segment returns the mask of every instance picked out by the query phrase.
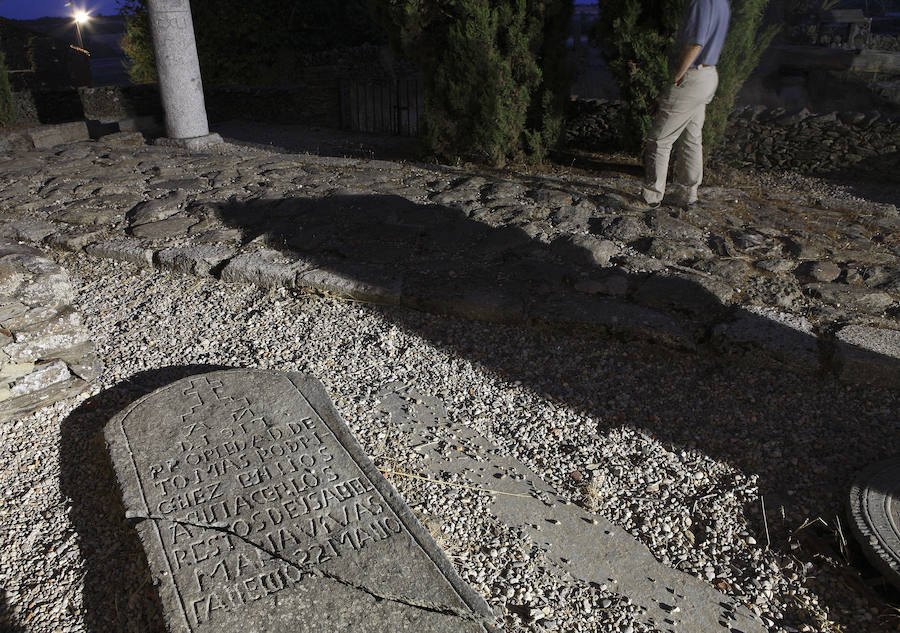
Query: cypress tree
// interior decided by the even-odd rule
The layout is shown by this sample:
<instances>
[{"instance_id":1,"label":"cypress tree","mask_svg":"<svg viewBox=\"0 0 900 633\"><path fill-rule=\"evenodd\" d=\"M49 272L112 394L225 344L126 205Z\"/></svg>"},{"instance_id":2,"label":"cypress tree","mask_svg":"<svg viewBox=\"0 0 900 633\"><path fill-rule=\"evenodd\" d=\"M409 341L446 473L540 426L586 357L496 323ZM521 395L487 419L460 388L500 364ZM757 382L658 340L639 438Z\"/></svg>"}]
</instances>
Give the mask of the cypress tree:
<instances>
[{"instance_id":1,"label":"cypress tree","mask_svg":"<svg viewBox=\"0 0 900 633\"><path fill-rule=\"evenodd\" d=\"M564 140L565 111L570 95L570 89L574 74L569 61L565 43L569 36L569 29L573 12L573 2L569 1L544 2L543 28L538 59L542 82L532 99L530 110L528 128L525 132L526 138L526 150L534 160L542 160L547 152L556 148ZM540 138L535 137L539 130Z\"/></svg>"},{"instance_id":2,"label":"cypress tree","mask_svg":"<svg viewBox=\"0 0 900 633\"><path fill-rule=\"evenodd\" d=\"M466 159L498 166L524 159L540 161L561 137L563 107L568 96L569 76L565 68L565 35L572 9L572 0L372 0L374 15L387 29L392 41L404 55L420 64L425 74L426 145L443 159Z\"/></svg>"},{"instance_id":3,"label":"cypress tree","mask_svg":"<svg viewBox=\"0 0 900 633\"><path fill-rule=\"evenodd\" d=\"M125 0L119 9L125 17L125 34L120 44L127 58L124 64L131 81L136 84L156 83L158 79L146 0Z\"/></svg>"},{"instance_id":4,"label":"cypress tree","mask_svg":"<svg viewBox=\"0 0 900 633\"><path fill-rule=\"evenodd\" d=\"M627 148L637 152L650 127L656 104L661 94L671 80L670 61L675 56L675 38L682 19L686 0L603 0L601 16L593 32L593 40L600 48L616 80L625 104L621 112L621 134ZM707 156L722 141L727 121L741 86L756 66L778 29L774 26L762 27L763 15L769 0L731 0L732 15L729 30L717 67L719 86L714 100L707 108L704 130L704 151Z\"/></svg>"},{"instance_id":5,"label":"cypress tree","mask_svg":"<svg viewBox=\"0 0 900 633\"><path fill-rule=\"evenodd\" d=\"M14 117L14 110L12 90L10 85L4 52L0 51L0 126L5 126L11 123Z\"/></svg>"},{"instance_id":6,"label":"cypress tree","mask_svg":"<svg viewBox=\"0 0 900 633\"><path fill-rule=\"evenodd\" d=\"M704 153L707 157L723 142L729 116L733 110L738 93L746 80L759 63L760 58L779 30L775 25L763 26L762 21L769 0L733 0L732 5L732 13L730 29L717 66L719 85L714 99L707 107L703 132L704 142Z\"/></svg>"},{"instance_id":7,"label":"cypress tree","mask_svg":"<svg viewBox=\"0 0 900 633\"><path fill-rule=\"evenodd\" d=\"M603 0L601 14L592 34L592 39L599 47L618 85L625 106L620 110L619 126L625 147L633 151L638 151L651 125L656 102L670 78L669 62L683 10L684 0Z\"/></svg>"}]
</instances>

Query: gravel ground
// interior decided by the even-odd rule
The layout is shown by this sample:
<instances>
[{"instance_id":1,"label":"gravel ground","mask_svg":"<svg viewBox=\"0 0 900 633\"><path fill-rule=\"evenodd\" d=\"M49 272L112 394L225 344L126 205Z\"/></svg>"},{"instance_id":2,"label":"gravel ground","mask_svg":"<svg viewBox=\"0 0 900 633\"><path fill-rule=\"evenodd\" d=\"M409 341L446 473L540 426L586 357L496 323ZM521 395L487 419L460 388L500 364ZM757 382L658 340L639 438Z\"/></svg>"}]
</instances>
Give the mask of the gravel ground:
<instances>
[{"instance_id":1,"label":"gravel ground","mask_svg":"<svg viewBox=\"0 0 900 633\"><path fill-rule=\"evenodd\" d=\"M898 437L898 393L841 384L829 377L797 376L750 360L696 356L652 345L588 337L579 333L516 328L303 295L165 274L80 256L54 254L71 273L78 295L74 306L82 312L107 369L89 395L54 405L0 429L0 631L160 631L163 626L139 545L125 521L99 429L116 412L141 395L178 378L214 367L255 367L308 372L322 380L339 409L377 464L416 473L416 455L377 407L379 388L397 381L442 399L453 422L473 428L544 476L565 496L602 514L645 543L660 561L699 577L751 606L772 631L888 631L897 629L900 598L879 582L848 538L843 506L851 474L869 463L893 455ZM394 482L467 580L495 607L507 631L645 631L626 595L555 574L533 542L491 520L484 493L397 477Z\"/></svg>"}]
</instances>

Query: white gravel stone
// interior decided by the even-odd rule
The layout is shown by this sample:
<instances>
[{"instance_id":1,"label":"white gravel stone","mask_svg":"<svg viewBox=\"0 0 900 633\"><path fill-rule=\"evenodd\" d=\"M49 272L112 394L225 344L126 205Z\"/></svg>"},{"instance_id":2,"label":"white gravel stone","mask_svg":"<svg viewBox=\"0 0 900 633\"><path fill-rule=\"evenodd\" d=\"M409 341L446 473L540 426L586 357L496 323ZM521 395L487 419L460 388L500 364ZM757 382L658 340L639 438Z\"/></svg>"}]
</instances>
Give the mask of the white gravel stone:
<instances>
[{"instance_id":1,"label":"white gravel stone","mask_svg":"<svg viewBox=\"0 0 900 633\"><path fill-rule=\"evenodd\" d=\"M649 345L445 318L397 308L380 307L139 269L128 263L57 254L72 275L78 308L106 366L92 392L0 427L0 580L12 625L28 631L162 631L140 549L123 518L98 431L109 417L142 393L209 366L254 367L309 372L322 380L367 452L384 469L414 474L423 456L404 441L405 431L378 411L376 393L384 386L398 381L442 399L452 424L470 427L541 474L564 499L585 505L627 529L665 563L694 575L752 606L772 633L793 630L887 632L886 605L843 581L851 569L812 550L835 548L845 482L859 466L889 453L884 438L898 433L896 392L848 386L827 378L815 381L771 368L745 367ZM595 632L652 630L613 580L598 587L559 573L534 540L491 519L489 493L405 477L390 478L468 582L490 602L506 632L550 630ZM465 441L445 438L435 429L442 452L466 451ZM575 471L590 475L580 484L570 476Z\"/></svg>"}]
</instances>

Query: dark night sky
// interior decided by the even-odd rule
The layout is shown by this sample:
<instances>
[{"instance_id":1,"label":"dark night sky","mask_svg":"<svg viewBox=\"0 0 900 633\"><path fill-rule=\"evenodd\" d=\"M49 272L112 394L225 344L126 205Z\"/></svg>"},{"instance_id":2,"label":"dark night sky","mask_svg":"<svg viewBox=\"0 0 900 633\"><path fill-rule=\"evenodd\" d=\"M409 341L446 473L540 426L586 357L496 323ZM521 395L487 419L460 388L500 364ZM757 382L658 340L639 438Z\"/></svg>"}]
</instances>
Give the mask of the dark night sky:
<instances>
[{"instance_id":1,"label":"dark night sky","mask_svg":"<svg viewBox=\"0 0 900 633\"><path fill-rule=\"evenodd\" d=\"M93 14L113 15L118 13L117 0L72 0L72 6L66 8L65 4L66 0L0 0L0 17L19 19L32 19L47 16L68 16L72 14L72 8L84 9ZM590 4L596 0L575 0L575 4Z\"/></svg>"},{"instance_id":2,"label":"dark night sky","mask_svg":"<svg viewBox=\"0 0 900 633\"><path fill-rule=\"evenodd\" d=\"M0 0L0 17L16 19L31 19L49 16L71 16L74 8L87 10L92 14L114 15L118 13L117 0L72 0L72 6L65 7L66 0Z\"/></svg>"}]
</instances>

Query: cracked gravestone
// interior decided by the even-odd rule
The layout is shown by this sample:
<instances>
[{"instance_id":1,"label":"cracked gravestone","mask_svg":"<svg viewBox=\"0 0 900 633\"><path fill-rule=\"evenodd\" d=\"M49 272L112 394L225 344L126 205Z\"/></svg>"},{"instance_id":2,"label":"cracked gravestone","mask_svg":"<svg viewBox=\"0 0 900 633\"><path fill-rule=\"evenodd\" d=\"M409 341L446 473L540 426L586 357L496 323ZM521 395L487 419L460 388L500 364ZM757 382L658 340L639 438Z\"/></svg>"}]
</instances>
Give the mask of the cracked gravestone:
<instances>
[{"instance_id":1,"label":"cracked gravestone","mask_svg":"<svg viewBox=\"0 0 900 633\"><path fill-rule=\"evenodd\" d=\"M397 493L372 464L337 413L320 382L306 375L255 370L227 370L186 378L143 397L108 423L104 432L122 491L127 516L136 524L171 632L285 631L483 632L491 630L491 613L483 599L464 583Z\"/></svg>"}]
</instances>

